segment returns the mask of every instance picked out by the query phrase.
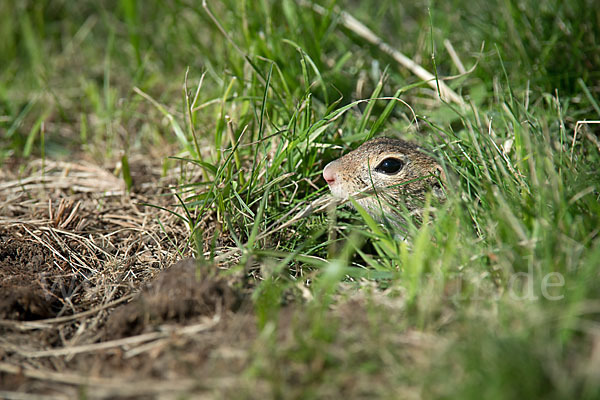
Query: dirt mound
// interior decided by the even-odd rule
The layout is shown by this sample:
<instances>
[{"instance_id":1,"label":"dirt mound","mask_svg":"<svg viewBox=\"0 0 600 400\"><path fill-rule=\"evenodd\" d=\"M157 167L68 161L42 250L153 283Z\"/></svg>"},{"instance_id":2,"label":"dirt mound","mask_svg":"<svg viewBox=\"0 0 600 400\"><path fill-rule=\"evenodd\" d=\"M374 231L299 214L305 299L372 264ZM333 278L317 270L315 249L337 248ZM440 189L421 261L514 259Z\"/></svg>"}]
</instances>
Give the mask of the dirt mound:
<instances>
[{"instance_id":1,"label":"dirt mound","mask_svg":"<svg viewBox=\"0 0 600 400\"><path fill-rule=\"evenodd\" d=\"M0 232L0 294L0 319L27 320L33 320L52 317L61 309L62 303L61 299L69 294L64 290L67 286L65 282L73 284L71 276L67 277L56 273L56 269L52 264L52 255L48 249L36 243L9 237L8 232Z\"/></svg>"},{"instance_id":2,"label":"dirt mound","mask_svg":"<svg viewBox=\"0 0 600 400\"><path fill-rule=\"evenodd\" d=\"M159 395L224 390L249 366L252 344L258 335L257 322L248 298L250 290L240 278L220 270L213 264L198 266L190 259L173 264L181 253L190 254L186 230L179 218L168 210L175 208L171 189L181 174L181 169L173 168L163 178L161 165L139 168L130 160L133 189L129 192L106 171L115 169L46 160L41 163L32 162L20 177L4 169L0 173L0 306L0 389L75 398L88 391L94 398L154 398ZM215 230L211 212L201 222L212 238ZM235 262L235 254L219 261L219 269Z\"/></svg>"},{"instance_id":3,"label":"dirt mound","mask_svg":"<svg viewBox=\"0 0 600 400\"><path fill-rule=\"evenodd\" d=\"M241 295L232 288L231 283L225 277L217 275L215 270L208 266L199 266L196 260L189 258L177 263L159 273L158 277L144 288L142 292L130 303L122 306L111 314L106 324L104 339L112 339L135 335L156 325L168 322L183 322L197 316L212 315L223 310L237 311L241 303Z\"/></svg>"}]
</instances>

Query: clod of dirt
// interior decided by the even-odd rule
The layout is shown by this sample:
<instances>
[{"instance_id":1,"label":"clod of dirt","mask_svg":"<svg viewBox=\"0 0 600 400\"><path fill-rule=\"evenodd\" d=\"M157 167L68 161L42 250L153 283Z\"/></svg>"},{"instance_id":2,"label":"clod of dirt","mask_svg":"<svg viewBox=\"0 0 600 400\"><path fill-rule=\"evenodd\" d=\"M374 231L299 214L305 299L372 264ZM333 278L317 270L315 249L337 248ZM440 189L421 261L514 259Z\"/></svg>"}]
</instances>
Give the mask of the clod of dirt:
<instances>
[{"instance_id":1,"label":"clod of dirt","mask_svg":"<svg viewBox=\"0 0 600 400\"><path fill-rule=\"evenodd\" d=\"M139 334L155 325L167 322L180 322L196 316L205 315L212 315L221 310L237 310L241 303L241 295L232 288L230 280L216 274L216 272L207 266L198 266L196 260L189 258L180 261L160 272L157 278L151 283L130 303L120 307L112 313L106 324L104 339L112 339Z\"/></svg>"},{"instance_id":2,"label":"clod of dirt","mask_svg":"<svg viewBox=\"0 0 600 400\"><path fill-rule=\"evenodd\" d=\"M0 319L31 320L54 317L61 306L60 297L64 288L61 277L57 275L51 262L52 258L49 250L39 244L9 237L6 232L0 232Z\"/></svg>"}]
</instances>

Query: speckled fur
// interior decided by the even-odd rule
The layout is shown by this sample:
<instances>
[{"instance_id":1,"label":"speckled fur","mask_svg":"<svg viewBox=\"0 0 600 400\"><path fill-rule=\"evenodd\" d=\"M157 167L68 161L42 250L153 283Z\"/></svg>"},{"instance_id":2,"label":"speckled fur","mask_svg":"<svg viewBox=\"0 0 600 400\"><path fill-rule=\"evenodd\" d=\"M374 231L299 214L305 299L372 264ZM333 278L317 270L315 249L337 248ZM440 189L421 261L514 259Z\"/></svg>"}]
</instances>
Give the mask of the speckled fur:
<instances>
[{"instance_id":1,"label":"speckled fur","mask_svg":"<svg viewBox=\"0 0 600 400\"><path fill-rule=\"evenodd\" d=\"M427 193L431 191L436 199L443 201L445 197L442 185L445 180L444 172L438 163L431 157L421 152L416 145L399 139L385 138L376 138L364 143L356 149L328 164L326 168L335 173L336 181L330 187L332 193L335 197L344 199L352 195L360 205L376 218L387 217L394 219L399 219L397 211L405 207L413 213L418 214ZM388 175L375 171L380 162L389 157L397 158L405 162L402 168L396 175Z\"/></svg>"}]
</instances>

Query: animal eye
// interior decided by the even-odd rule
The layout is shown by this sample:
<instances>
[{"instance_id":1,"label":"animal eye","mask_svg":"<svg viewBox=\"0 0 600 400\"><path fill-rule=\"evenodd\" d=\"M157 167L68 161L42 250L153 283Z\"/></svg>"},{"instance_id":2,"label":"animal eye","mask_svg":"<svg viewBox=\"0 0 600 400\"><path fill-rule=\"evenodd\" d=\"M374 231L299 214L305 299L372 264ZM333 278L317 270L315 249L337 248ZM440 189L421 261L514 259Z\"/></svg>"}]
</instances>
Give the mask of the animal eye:
<instances>
[{"instance_id":1,"label":"animal eye","mask_svg":"<svg viewBox=\"0 0 600 400\"><path fill-rule=\"evenodd\" d=\"M405 163L401 160L396 158L385 158L375 169L375 171L391 175L398 173L403 167Z\"/></svg>"}]
</instances>

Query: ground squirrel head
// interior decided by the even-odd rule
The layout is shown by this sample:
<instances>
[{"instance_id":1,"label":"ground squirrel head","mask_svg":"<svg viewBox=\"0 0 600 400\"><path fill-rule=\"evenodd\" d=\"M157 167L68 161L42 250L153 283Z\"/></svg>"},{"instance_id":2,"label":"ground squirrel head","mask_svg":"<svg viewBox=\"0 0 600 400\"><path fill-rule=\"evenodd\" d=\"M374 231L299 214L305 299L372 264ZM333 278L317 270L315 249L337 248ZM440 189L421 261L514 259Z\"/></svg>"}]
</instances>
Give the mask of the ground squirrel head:
<instances>
[{"instance_id":1,"label":"ground squirrel head","mask_svg":"<svg viewBox=\"0 0 600 400\"><path fill-rule=\"evenodd\" d=\"M445 194L442 186L445 181L445 176L442 168L433 158L421 152L417 146L399 139L385 138L377 138L366 142L354 150L327 165L322 174L335 198L346 199L351 196L372 215L379 219L389 217L393 220L399 218L398 211L405 207L412 212L418 213L429 191L439 200L445 200Z\"/></svg>"}]
</instances>

